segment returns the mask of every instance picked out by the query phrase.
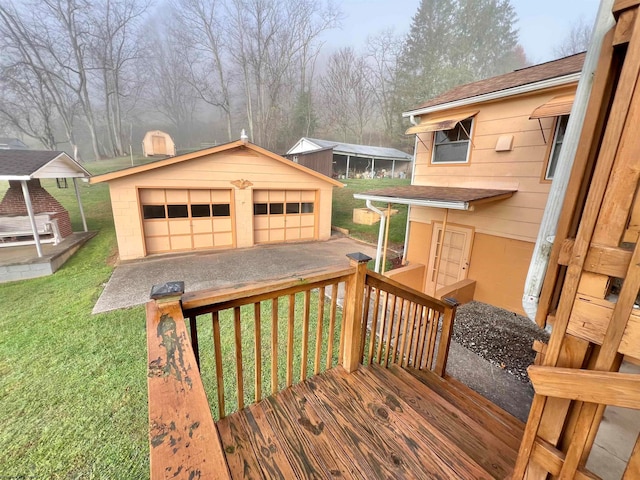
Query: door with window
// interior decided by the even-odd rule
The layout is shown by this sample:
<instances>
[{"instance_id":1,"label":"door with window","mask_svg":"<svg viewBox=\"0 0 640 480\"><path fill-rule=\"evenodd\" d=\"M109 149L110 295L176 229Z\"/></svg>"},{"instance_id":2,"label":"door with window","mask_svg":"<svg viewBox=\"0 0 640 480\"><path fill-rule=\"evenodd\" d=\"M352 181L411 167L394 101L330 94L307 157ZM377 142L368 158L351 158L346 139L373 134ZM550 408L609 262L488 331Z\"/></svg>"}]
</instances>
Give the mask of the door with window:
<instances>
[{"instance_id":1,"label":"door with window","mask_svg":"<svg viewBox=\"0 0 640 480\"><path fill-rule=\"evenodd\" d=\"M233 247L233 211L231 197L231 190L165 189L141 189L139 193L142 212L145 245L147 254L164 253L199 249L228 248Z\"/></svg>"},{"instance_id":2,"label":"door with window","mask_svg":"<svg viewBox=\"0 0 640 480\"><path fill-rule=\"evenodd\" d=\"M312 240L317 239L317 226L316 190L254 190L253 195L254 217L254 244Z\"/></svg>"},{"instance_id":3,"label":"door with window","mask_svg":"<svg viewBox=\"0 0 640 480\"><path fill-rule=\"evenodd\" d=\"M427 294L432 295L441 288L467 278L474 231L473 228L447 224L443 237L443 224L434 222L425 289Z\"/></svg>"}]
</instances>

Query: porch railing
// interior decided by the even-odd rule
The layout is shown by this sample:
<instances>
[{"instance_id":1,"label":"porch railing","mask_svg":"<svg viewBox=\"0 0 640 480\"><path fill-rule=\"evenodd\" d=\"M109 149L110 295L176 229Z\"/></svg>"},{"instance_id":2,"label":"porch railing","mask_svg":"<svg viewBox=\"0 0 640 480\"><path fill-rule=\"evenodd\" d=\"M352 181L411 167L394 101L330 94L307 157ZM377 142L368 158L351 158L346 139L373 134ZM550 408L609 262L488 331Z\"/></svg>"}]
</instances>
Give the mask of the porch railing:
<instances>
[{"instance_id":1,"label":"porch railing","mask_svg":"<svg viewBox=\"0 0 640 480\"><path fill-rule=\"evenodd\" d=\"M430 369L442 376L445 371L455 312L455 305L437 300L368 270L366 264L369 258L360 254L352 254L350 266L306 273L300 277L224 289L208 290L167 297L147 304L147 321L149 362L149 401L151 478L161 478L168 472L197 471L201 477L224 478L228 475L221 446L213 420L260 399L339 364L352 373L360 364L379 363Z\"/></svg>"}]
</instances>

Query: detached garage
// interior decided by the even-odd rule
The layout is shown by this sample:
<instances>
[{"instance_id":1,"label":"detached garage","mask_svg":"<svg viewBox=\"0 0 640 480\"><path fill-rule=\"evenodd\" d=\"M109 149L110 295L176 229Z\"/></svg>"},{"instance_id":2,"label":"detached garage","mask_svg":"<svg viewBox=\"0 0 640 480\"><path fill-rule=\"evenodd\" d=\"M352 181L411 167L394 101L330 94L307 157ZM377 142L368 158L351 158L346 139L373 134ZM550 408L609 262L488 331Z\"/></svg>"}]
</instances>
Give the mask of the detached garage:
<instances>
[{"instance_id":1,"label":"detached garage","mask_svg":"<svg viewBox=\"0 0 640 480\"><path fill-rule=\"evenodd\" d=\"M91 183L108 182L121 261L157 254L212 249L248 247L256 244L325 240L330 238L332 189L343 184L250 143L241 141L231 143L91 178Z\"/></svg>"}]
</instances>

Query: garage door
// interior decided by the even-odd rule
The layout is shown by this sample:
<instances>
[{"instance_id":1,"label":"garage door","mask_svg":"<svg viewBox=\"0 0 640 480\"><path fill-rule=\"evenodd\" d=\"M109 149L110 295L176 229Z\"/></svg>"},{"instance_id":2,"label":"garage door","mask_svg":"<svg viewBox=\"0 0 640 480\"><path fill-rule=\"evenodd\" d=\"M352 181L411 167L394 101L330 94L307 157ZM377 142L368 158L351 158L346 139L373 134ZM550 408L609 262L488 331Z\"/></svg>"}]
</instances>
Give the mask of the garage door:
<instances>
[{"instance_id":1,"label":"garage door","mask_svg":"<svg viewBox=\"0 0 640 480\"><path fill-rule=\"evenodd\" d=\"M255 244L310 240L317 239L316 230L317 207L316 196L316 191L296 190L254 190L253 194L254 210L254 240Z\"/></svg>"},{"instance_id":2,"label":"garage door","mask_svg":"<svg viewBox=\"0 0 640 480\"><path fill-rule=\"evenodd\" d=\"M231 200L231 190L141 189L140 194L146 250L147 254L186 251L197 249L228 248L233 246L233 208Z\"/></svg>"}]
</instances>

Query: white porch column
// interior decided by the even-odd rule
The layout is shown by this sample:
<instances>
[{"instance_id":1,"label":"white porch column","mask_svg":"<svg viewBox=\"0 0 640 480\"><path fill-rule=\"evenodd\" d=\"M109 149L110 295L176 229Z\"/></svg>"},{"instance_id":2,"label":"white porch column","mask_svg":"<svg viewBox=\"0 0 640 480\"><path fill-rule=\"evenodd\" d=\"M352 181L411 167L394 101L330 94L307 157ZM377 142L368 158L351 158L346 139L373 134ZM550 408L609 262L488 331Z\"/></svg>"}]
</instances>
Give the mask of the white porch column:
<instances>
[{"instance_id":1,"label":"white porch column","mask_svg":"<svg viewBox=\"0 0 640 480\"><path fill-rule=\"evenodd\" d=\"M84 215L83 207L79 190L77 183L77 178L74 177L73 180L74 187L76 196L82 221L84 232L88 231L85 214Z\"/></svg>"},{"instance_id":2,"label":"white porch column","mask_svg":"<svg viewBox=\"0 0 640 480\"><path fill-rule=\"evenodd\" d=\"M38 257L43 257L42 247L41 245L34 214L33 208L30 197L27 181L21 179L21 185L25 203L27 210L30 222L35 243L38 255Z\"/></svg>"},{"instance_id":3,"label":"white porch column","mask_svg":"<svg viewBox=\"0 0 640 480\"><path fill-rule=\"evenodd\" d=\"M371 169L372 177L373 178L376 176L374 175L375 169L375 158L372 158L372 165Z\"/></svg>"},{"instance_id":4,"label":"white porch column","mask_svg":"<svg viewBox=\"0 0 640 480\"><path fill-rule=\"evenodd\" d=\"M348 179L349 177L349 173L350 157L351 156L347 155L346 162L346 177L344 178Z\"/></svg>"},{"instance_id":5,"label":"white porch column","mask_svg":"<svg viewBox=\"0 0 640 480\"><path fill-rule=\"evenodd\" d=\"M392 172L391 177L394 178L395 178L395 174L394 176L395 170L395 160L392 160Z\"/></svg>"}]
</instances>

